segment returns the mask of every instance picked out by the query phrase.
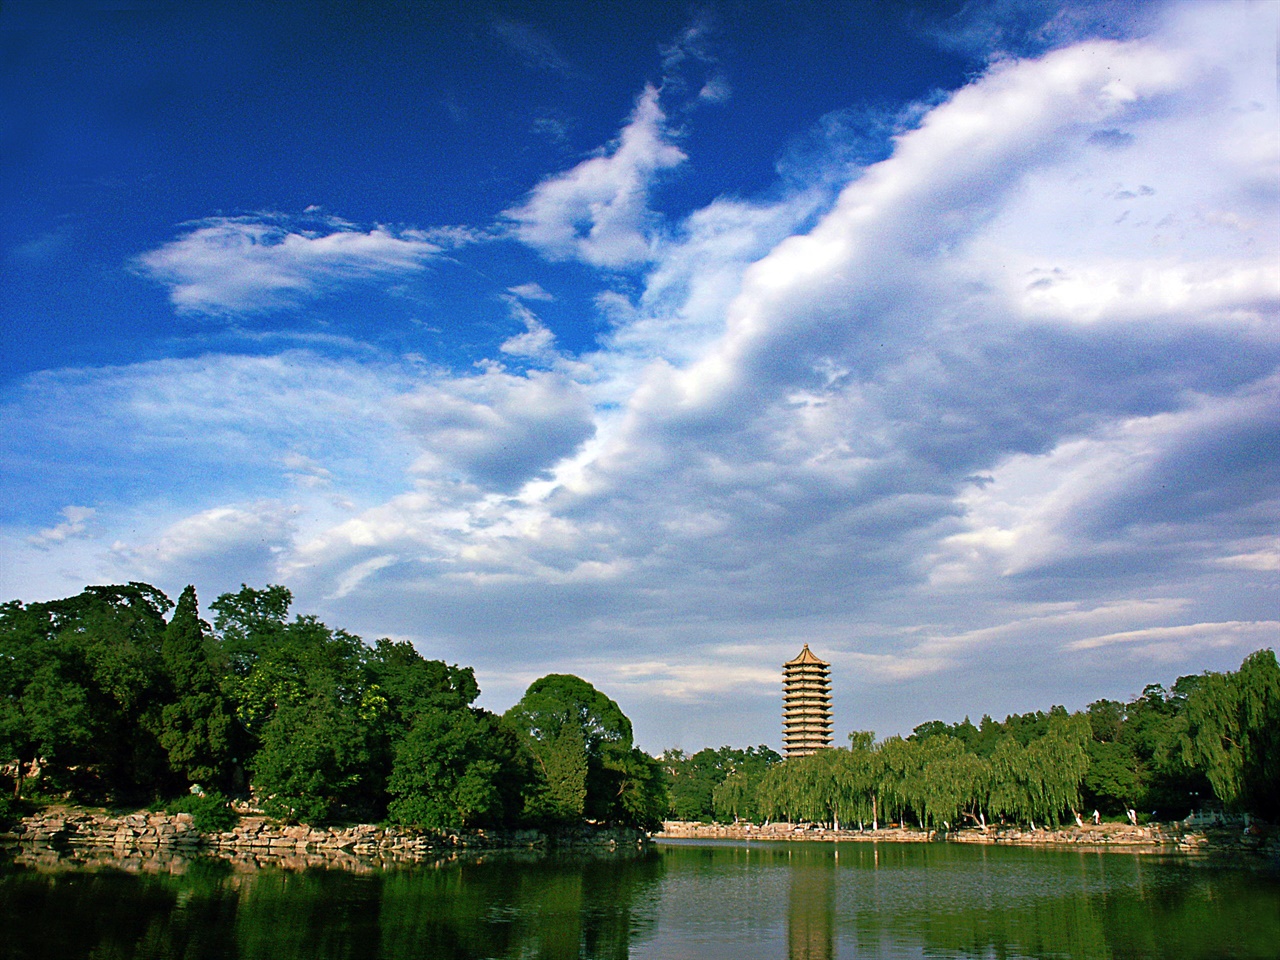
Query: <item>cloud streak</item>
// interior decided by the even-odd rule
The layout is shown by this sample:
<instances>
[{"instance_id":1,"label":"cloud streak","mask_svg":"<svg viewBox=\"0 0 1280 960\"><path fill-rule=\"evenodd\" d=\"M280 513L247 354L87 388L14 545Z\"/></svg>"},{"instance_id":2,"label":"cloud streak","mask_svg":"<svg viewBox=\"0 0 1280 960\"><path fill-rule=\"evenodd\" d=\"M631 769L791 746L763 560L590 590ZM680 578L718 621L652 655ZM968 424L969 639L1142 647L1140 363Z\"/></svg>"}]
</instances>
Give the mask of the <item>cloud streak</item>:
<instances>
[{"instance_id":1,"label":"cloud streak","mask_svg":"<svg viewBox=\"0 0 1280 960\"><path fill-rule=\"evenodd\" d=\"M175 240L137 258L136 267L141 274L167 287L173 307L180 313L217 315L258 313L290 308L320 297L338 287L361 281L388 279L417 273L445 248L439 240L420 231L396 231L382 226L364 230L337 220L312 228L291 223L287 218L252 216L248 217L219 217L201 221ZM457 239L446 232L444 239Z\"/></svg>"}]
</instances>

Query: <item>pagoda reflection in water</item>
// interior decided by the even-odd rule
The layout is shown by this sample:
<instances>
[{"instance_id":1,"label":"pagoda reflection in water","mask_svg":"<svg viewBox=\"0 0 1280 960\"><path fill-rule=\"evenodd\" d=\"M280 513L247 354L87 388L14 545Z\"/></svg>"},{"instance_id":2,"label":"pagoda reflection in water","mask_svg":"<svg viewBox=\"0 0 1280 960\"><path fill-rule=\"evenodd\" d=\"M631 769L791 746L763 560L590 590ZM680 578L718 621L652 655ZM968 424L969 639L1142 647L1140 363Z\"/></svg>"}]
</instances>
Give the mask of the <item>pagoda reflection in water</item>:
<instances>
[{"instance_id":1,"label":"pagoda reflection in water","mask_svg":"<svg viewBox=\"0 0 1280 960\"><path fill-rule=\"evenodd\" d=\"M836 862L829 849L806 849L802 843L791 854L791 873L788 918L788 960L831 960L836 956L834 932L836 877Z\"/></svg>"}]
</instances>

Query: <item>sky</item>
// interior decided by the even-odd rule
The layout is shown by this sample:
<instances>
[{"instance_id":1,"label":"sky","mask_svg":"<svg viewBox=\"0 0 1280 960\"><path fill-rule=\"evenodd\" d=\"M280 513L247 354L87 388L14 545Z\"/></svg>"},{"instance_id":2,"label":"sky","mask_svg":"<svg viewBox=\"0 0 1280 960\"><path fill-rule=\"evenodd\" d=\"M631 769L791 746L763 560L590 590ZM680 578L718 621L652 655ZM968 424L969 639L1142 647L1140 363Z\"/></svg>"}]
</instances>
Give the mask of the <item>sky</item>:
<instances>
[{"instance_id":1,"label":"sky","mask_svg":"<svg viewBox=\"0 0 1280 960\"><path fill-rule=\"evenodd\" d=\"M1236 668L1247 653L1280 640L1280 165L1275 2L1108 3L726 0L699 5L594 2L90 3L6 0L0 25L0 598L38 601L76 594L87 584L146 580L174 596L193 583L203 606L241 585L286 584L295 608L365 637L409 640L424 656L475 667L483 707L505 711L538 675L578 673L621 704L645 750L781 743L780 665L806 644L831 663L836 732L908 733L916 724L1129 698L1184 674Z\"/></svg>"}]
</instances>

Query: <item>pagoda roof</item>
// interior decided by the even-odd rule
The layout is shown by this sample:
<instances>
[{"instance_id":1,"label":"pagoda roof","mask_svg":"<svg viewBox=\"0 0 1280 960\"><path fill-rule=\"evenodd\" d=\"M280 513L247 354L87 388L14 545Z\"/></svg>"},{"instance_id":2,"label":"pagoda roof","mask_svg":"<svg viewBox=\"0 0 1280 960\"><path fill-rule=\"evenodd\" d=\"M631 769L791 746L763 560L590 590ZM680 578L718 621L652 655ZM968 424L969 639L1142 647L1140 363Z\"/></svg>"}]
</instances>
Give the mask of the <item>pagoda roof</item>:
<instances>
[{"instance_id":1,"label":"pagoda roof","mask_svg":"<svg viewBox=\"0 0 1280 960\"><path fill-rule=\"evenodd\" d=\"M822 660L814 655L810 650L807 644L804 644L802 651L798 654L796 658L785 663L784 666L803 665L809 664L818 665L825 667L829 666L828 662Z\"/></svg>"}]
</instances>

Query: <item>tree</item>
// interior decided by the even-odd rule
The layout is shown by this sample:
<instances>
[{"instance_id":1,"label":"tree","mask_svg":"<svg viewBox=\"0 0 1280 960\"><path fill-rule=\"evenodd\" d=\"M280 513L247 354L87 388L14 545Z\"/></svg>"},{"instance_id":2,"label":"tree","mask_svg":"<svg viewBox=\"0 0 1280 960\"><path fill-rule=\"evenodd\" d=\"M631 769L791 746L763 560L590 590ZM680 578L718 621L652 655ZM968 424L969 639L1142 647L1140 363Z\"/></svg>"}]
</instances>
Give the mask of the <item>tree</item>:
<instances>
[{"instance_id":1,"label":"tree","mask_svg":"<svg viewBox=\"0 0 1280 960\"><path fill-rule=\"evenodd\" d=\"M307 823L325 822L350 806L368 757L359 718L341 703L321 694L314 695L280 704L263 727L260 748L252 761L253 782L264 810L275 816Z\"/></svg>"},{"instance_id":2,"label":"tree","mask_svg":"<svg viewBox=\"0 0 1280 960\"><path fill-rule=\"evenodd\" d=\"M781 757L766 745L740 749L724 746L717 749L705 748L688 757L680 750L667 750L660 759L667 778L667 788L670 799L669 812L676 819L727 822L738 818L755 819L757 815L754 799L757 787L769 767L781 761Z\"/></svg>"},{"instance_id":3,"label":"tree","mask_svg":"<svg viewBox=\"0 0 1280 960\"><path fill-rule=\"evenodd\" d=\"M132 582L126 585L90 586L76 597L8 609L0 643L10 651L9 673L19 688L12 693L21 720L17 734L30 761L40 757L50 762L44 768L64 788L72 788L95 799L138 800L159 794L168 778L168 766L157 738L160 712L165 696L159 648L165 627L164 614L173 605L163 593L147 584ZM16 719L11 709L6 724Z\"/></svg>"},{"instance_id":4,"label":"tree","mask_svg":"<svg viewBox=\"0 0 1280 960\"><path fill-rule=\"evenodd\" d=\"M1134 806L1141 792L1137 759L1129 745L1120 742L1092 740L1088 745L1089 766L1083 780L1086 803L1108 814L1119 813Z\"/></svg>"},{"instance_id":5,"label":"tree","mask_svg":"<svg viewBox=\"0 0 1280 960\"><path fill-rule=\"evenodd\" d=\"M450 710L433 706L418 714L410 731L397 745L395 764L388 787L392 798L387 809L392 820L406 825L438 829L467 827L502 822L505 813L501 780L508 770L512 751L503 743L504 730L493 715L465 708Z\"/></svg>"},{"instance_id":6,"label":"tree","mask_svg":"<svg viewBox=\"0 0 1280 960\"><path fill-rule=\"evenodd\" d=\"M756 807L754 786L744 772L735 772L730 774L720 783L714 787L712 799L717 817L731 817L735 822L740 819L754 819Z\"/></svg>"},{"instance_id":7,"label":"tree","mask_svg":"<svg viewBox=\"0 0 1280 960\"><path fill-rule=\"evenodd\" d=\"M866 823L871 823L873 828L877 830L880 811L878 794L881 775L881 758L876 748L874 731L853 731L848 736L850 746L847 752L841 750L839 774L842 780L840 818L845 823L859 823L860 830Z\"/></svg>"},{"instance_id":8,"label":"tree","mask_svg":"<svg viewBox=\"0 0 1280 960\"><path fill-rule=\"evenodd\" d=\"M215 665L211 659L206 635L207 627L199 618L194 586L188 586L182 593L164 635L161 654L172 698L161 710L159 741L168 753L170 768L188 781L226 787L231 761L233 717L221 690Z\"/></svg>"},{"instance_id":9,"label":"tree","mask_svg":"<svg viewBox=\"0 0 1280 960\"><path fill-rule=\"evenodd\" d=\"M38 757L69 764L83 758L93 741L92 719L88 709L88 695L81 682L83 670L73 645L60 637L53 613L46 604L26 606L16 601L0 606L0 761L14 764L16 771L13 789L15 797L22 797L25 772Z\"/></svg>"},{"instance_id":10,"label":"tree","mask_svg":"<svg viewBox=\"0 0 1280 960\"><path fill-rule=\"evenodd\" d=\"M546 787L544 804L539 812L556 821L567 823L579 820L583 815L587 794L588 760L582 730L576 723L565 723L560 728L546 751L545 774Z\"/></svg>"},{"instance_id":11,"label":"tree","mask_svg":"<svg viewBox=\"0 0 1280 960\"><path fill-rule=\"evenodd\" d=\"M231 671L239 675L247 674L261 655L283 636L292 599L292 593L283 586L269 585L264 589L255 589L243 584L239 592L221 594L210 606L216 615L214 626L218 636L222 655Z\"/></svg>"},{"instance_id":12,"label":"tree","mask_svg":"<svg viewBox=\"0 0 1280 960\"><path fill-rule=\"evenodd\" d=\"M669 804L666 779L661 763L634 746L630 751L624 753L616 749L606 752L604 764L617 787L612 806L611 819L621 824L648 831L659 830Z\"/></svg>"},{"instance_id":13,"label":"tree","mask_svg":"<svg viewBox=\"0 0 1280 960\"><path fill-rule=\"evenodd\" d=\"M1247 656L1237 673L1207 673L1186 700L1180 737L1184 759L1205 772L1217 796L1228 807L1247 811L1269 820L1280 819L1280 670L1273 650L1263 649Z\"/></svg>"},{"instance_id":14,"label":"tree","mask_svg":"<svg viewBox=\"0 0 1280 960\"><path fill-rule=\"evenodd\" d=\"M241 666L248 670L229 679L235 711L255 750L250 763L253 787L263 799L264 809L299 820L321 820L345 814L380 815L384 804L387 770L380 768L371 743L388 705L371 687L367 647L355 636L342 630L332 630L313 616L299 616L291 623L266 627L264 632L247 637L256 650Z\"/></svg>"},{"instance_id":15,"label":"tree","mask_svg":"<svg viewBox=\"0 0 1280 960\"><path fill-rule=\"evenodd\" d=\"M585 680L572 675L552 674L533 681L519 702L504 715L521 734L533 742L550 744L566 724L576 724L582 735L587 755L598 757L605 744L615 744L629 750L632 744L632 725L616 703Z\"/></svg>"},{"instance_id":16,"label":"tree","mask_svg":"<svg viewBox=\"0 0 1280 960\"><path fill-rule=\"evenodd\" d=\"M621 801L626 785L627 758L632 749L632 727L618 705L583 679L571 675L553 674L534 681L519 702L504 715L530 752L550 805L545 808L559 818L575 808L578 789L575 774L580 764L579 745L586 764L585 785L581 815L600 821L621 822L628 818Z\"/></svg>"}]
</instances>

